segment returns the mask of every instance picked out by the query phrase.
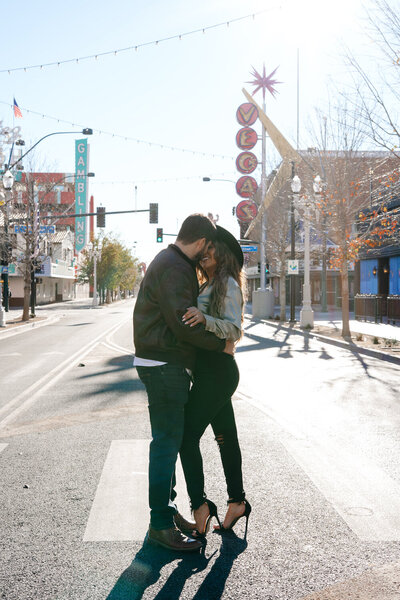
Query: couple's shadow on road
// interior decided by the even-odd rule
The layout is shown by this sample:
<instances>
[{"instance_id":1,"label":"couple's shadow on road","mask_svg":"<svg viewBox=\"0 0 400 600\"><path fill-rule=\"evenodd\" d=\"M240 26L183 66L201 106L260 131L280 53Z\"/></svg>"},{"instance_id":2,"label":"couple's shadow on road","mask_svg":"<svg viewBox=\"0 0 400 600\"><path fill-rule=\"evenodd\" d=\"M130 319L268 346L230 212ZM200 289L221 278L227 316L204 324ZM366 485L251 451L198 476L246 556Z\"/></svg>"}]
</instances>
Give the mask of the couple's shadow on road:
<instances>
[{"instance_id":1,"label":"couple's shadow on road","mask_svg":"<svg viewBox=\"0 0 400 600\"><path fill-rule=\"evenodd\" d=\"M207 569L211 561L217 555L217 550L208 555L206 547L198 553L179 554L163 548L150 545L145 540L143 545L128 568L124 570L106 599L107 600L137 600L141 599L146 589L157 582L164 566L175 561L179 561L163 586L154 597L154 600L179 600L186 582L191 576ZM222 544L218 555L197 591L193 595L192 600L217 600L221 598L234 561L247 548L247 542L237 537L232 530L220 536Z\"/></svg>"}]
</instances>

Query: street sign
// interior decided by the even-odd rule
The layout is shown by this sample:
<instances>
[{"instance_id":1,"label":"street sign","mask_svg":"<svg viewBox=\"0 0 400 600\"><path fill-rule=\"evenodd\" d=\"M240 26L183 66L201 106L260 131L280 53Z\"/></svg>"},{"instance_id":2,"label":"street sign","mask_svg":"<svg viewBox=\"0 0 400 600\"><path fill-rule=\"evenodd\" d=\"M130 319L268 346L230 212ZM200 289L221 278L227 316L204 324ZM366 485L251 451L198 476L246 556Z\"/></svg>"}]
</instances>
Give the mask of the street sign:
<instances>
[{"instance_id":1,"label":"street sign","mask_svg":"<svg viewBox=\"0 0 400 600\"><path fill-rule=\"evenodd\" d=\"M41 225L39 228L39 234L42 235L48 234L52 234L56 232L56 228L55 225ZM14 233L18 233L23 234L27 232L27 228L26 225L15 225L14 228ZM30 226L28 229L28 233L31 234L32 230Z\"/></svg>"},{"instance_id":2,"label":"street sign","mask_svg":"<svg viewBox=\"0 0 400 600\"><path fill-rule=\"evenodd\" d=\"M257 214L258 208L255 202L251 200L243 200L237 205L236 210L236 215L238 220L242 222L247 223L253 220L253 219Z\"/></svg>"},{"instance_id":3,"label":"street sign","mask_svg":"<svg viewBox=\"0 0 400 600\"><path fill-rule=\"evenodd\" d=\"M257 246L253 246L247 245L246 246L242 245L241 248L243 253L248 252L256 252L258 251L258 247Z\"/></svg>"},{"instance_id":4,"label":"street sign","mask_svg":"<svg viewBox=\"0 0 400 600\"><path fill-rule=\"evenodd\" d=\"M288 274L291 275L298 275L299 273L299 260L288 260L287 262L288 270Z\"/></svg>"},{"instance_id":5,"label":"street sign","mask_svg":"<svg viewBox=\"0 0 400 600\"><path fill-rule=\"evenodd\" d=\"M2 274L8 274L9 272L8 266L2 266L1 269Z\"/></svg>"}]
</instances>

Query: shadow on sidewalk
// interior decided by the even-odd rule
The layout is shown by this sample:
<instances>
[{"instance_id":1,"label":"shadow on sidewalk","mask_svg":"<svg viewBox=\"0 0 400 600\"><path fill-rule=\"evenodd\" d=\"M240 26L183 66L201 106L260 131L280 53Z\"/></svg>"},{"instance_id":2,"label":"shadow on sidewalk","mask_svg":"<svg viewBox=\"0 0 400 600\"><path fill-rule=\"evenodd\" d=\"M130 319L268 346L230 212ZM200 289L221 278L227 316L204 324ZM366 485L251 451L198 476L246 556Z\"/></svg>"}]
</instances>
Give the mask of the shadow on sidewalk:
<instances>
[{"instance_id":1,"label":"shadow on sidewalk","mask_svg":"<svg viewBox=\"0 0 400 600\"><path fill-rule=\"evenodd\" d=\"M274 324L268 323L268 325L275 328L271 337L258 336L248 332L251 328L260 323L260 321L252 321L249 325L244 328L244 337L257 343L246 346L240 346L236 349L236 353L247 352L258 350L273 348L278 348L278 352L277 356L280 358L294 358L293 353L310 353L320 354L319 358L327 360L332 358L324 348L321 350L310 348L310 340L313 336L307 332L299 332L293 328L288 329L279 324ZM304 344L302 350L293 349L290 342L292 336L300 336L304 338ZM274 339L278 333L285 333L284 337L281 341Z\"/></svg>"}]
</instances>

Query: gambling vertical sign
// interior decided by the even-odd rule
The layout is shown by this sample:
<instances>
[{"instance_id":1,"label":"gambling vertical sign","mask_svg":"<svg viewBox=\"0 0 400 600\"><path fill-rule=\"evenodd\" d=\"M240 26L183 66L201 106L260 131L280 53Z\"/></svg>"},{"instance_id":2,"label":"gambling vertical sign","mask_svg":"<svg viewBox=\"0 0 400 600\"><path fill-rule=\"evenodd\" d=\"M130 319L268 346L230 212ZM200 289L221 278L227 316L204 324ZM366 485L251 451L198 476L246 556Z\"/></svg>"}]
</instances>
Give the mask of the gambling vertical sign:
<instances>
[{"instance_id":1,"label":"gambling vertical sign","mask_svg":"<svg viewBox=\"0 0 400 600\"><path fill-rule=\"evenodd\" d=\"M75 140L75 210L76 214L82 214L87 212L87 189L88 157L88 143L87 139ZM75 249L76 253L81 252L85 246L87 241L87 230L86 217L75 217Z\"/></svg>"}]
</instances>

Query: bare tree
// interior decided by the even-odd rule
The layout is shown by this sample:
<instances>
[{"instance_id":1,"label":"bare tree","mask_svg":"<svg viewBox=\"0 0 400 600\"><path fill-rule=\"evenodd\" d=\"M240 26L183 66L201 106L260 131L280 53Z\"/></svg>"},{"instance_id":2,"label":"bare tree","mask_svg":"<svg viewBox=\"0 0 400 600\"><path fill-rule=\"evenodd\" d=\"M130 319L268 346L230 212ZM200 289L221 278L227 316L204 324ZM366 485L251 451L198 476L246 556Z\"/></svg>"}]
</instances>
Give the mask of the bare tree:
<instances>
[{"instance_id":1,"label":"bare tree","mask_svg":"<svg viewBox=\"0 0 400 600\"><path fill-rule=\"evenodd\" d=\"M376 146L386 149L399 159L400 155L400 131L398 105L398 92L400 81L400 0L374 0L370 9L366 9L367 19L367 30L372 47L376 52L372 60L368 57L368 67L364 66L362 57L358 57L349 49L345 51L345 61L352 71L354 82L354 88L351 93L345 94L353 108L358 130Z\"/></svg>"},{"instance_id":2,"label":"bare tree","mask_svg":"<svg viewBox=\"0 0 400 600\"><path fill-rule=\"evenodd\" d=\"M14 247L23 277L24 282L23 321L29 320L31 299L34 292L32 288L35 284L35 271L41 267L41 258L44 254L46 235L41 233L41 225L47 215L43 213L43 206L48 198L59 184L65 183L64 179L55 182L51 177L47 178L40 177L40 190L37 186L37 173L33 171L31 162L31 168L24 176L24 182L20 184L13 191L13 202L14 210L11 214L11 222L18 232L14 237ZM70 205L65 212L74 206ZM56 211L59 212L58 205Z\"/></svg>"},{"instance_id":3,"label":"bare tree","mask_svg":"<svg viewBox=\"0 0 400 600\"><path fill-rule=\"evenodd\" d=\"M274 198L267 210L267 231L266 254L269 261L270 271L276 274L279 278L280 321L286 321L286 303L287 247L289 242L290 232L290 195L282 189Z\"/></svg>"},{"instance_id":4,"label":"bare tree","mask_svg":"<svg viewBox=\"0 0 400 600\"><path fill-rule=\"evenodd\" d=\"M359 258L359 254L362 249L376 247L384 243L392 243L398 235L397 211L388 212L384 205L398 188L399 173L397 169L398 159L388 152L371 152L359 150L363 139L363 130L357 127L357 119L345 103L330 111L327 117L323 116L323 123L319 130L323 137L319 142L318 158L319 168L322 172L323 188L317 206L320 219L326 224L328 235L337 245L331 259L331 265L339 269L341 281L342 311L342 336L350 339L349 312L349 280L348 276L350 265Z\"/></svg>"}]
</instances>

